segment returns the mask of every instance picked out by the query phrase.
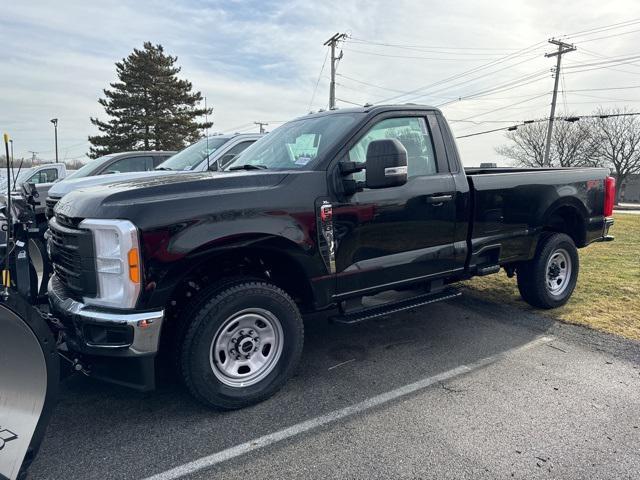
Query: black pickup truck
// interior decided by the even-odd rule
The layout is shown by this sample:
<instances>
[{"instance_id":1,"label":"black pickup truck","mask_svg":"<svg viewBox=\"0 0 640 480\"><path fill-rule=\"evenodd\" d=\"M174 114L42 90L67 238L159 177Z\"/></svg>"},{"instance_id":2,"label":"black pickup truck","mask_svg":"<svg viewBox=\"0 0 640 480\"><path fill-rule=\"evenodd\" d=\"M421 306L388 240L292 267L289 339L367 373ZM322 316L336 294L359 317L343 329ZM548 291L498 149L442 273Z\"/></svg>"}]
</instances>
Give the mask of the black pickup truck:
<instances>
[{"instance_id":1,"label":"black pickup truck","mask_svg":"<svg viewBox=\"0 0 640 480\"><path fill-rule=\"evenodd\" d=\"M61 199L50 222L49 250L55 272L49 284L50 305L62 325L63 349L92 375L142 389L153 389L157 357L174 357L182 379L195 397L209 405L227 409L243 407L269 397L283 385L300 359L303 342L303 313L324 311L337 323L348 324L457 296L452 283L505 269L510 276L516 275L522 298L538 308L553 308L566 303L575 288L579 266L577 249L609 238L615 186L606 169L463 169L448 123L438 110L427 106L380 106L316 113L288 122L248 148L224 171L154 178L74 191ZM398 299L385 305L370 299L381 292L399 292Z\"/></svg>"}]
</instances>

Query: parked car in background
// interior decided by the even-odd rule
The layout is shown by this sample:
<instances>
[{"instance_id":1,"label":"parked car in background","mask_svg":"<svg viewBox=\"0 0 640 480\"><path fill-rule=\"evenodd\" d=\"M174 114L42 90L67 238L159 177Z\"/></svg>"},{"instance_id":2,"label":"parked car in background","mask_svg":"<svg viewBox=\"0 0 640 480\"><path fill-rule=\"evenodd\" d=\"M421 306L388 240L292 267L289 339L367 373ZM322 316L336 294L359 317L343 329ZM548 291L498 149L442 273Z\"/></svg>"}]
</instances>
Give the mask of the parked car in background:
<instances>
[{"instance_id":1,"label":"parked car in background","mask_svg":"<svg viewBox=\"0 0 640 480\"><path fill-rule=\"evenodd\" d=\"M69 192L81 188L115 183L128 180L182 172L216 170L225 166L249 146L264 135L258 134L231 134L212 136L202 139L177 153L156 166L152 171L129 171L125 173L113 173L109 175L93 174L89 176L80 173L86 166L77 171L78 175L71 175L51 189L46 200L46 215L49 219L53 214L53 208L60 199ZM103 173L108 173L120 165L114 159L106 169L102 168ZM119 157L124 160L129 157Z\"/></svg>"},{"instance_id":2,"label":"parked car in background","mask_svg":"<svg viewBox=\"0 0 640 480\"><path fill-rule=\"evenodd\" d=\"M133 152L114 153L102 156L92 160L66 178L81 178L90 176L154 170L157 166L176 153L175 151L137 151Z\"/></svg>"},{"instance_id":3,"label":"parked car in background","mask_svg":"<svg viewBox=\"0 0 640 480\"><path fill-rule=\"evenodd\" d=\"M510 168L463 169L450 127L438 109L416 105L394 105L335 110L309 115L284 124L253 145L221 172L194 173L119 183L105 188L80 189L64 197L54 209L48 245L55 271L47 288L53 313L64 326L60 334L69 355L96 376L147 391L154 386L157 353L169 355L193 397L209 405L230 410L249 405L273 395L293 373L303 346L303 314L334 309L336 323L353 324L460 295L451 283L504 270L511 277L517 275L517 285L524 300L537 308L555 308L567 303L576 286L579 268L578 249L598 241L610 240L615 183L607 168Z\"/></svg>"},{"instance_id":4,"label":"parked car in background","mask_svg":"<svg viewBox=\"0 0 640 480\"><path fill-rule=\"evenodd\" d=\"M16 194L20 194L22 185L29 183L35 184L39 197L35 198L36 204L36 218L44 222L45 201L49 191L53 184L68 176L68 172L64 163L49 163L23 169L13 169L12 174L16 176L11 178L12 189ZM7 186L7 181L6 176L3 176L0 185L0 195L4 198Z\"/></svg>"}]
</instances>

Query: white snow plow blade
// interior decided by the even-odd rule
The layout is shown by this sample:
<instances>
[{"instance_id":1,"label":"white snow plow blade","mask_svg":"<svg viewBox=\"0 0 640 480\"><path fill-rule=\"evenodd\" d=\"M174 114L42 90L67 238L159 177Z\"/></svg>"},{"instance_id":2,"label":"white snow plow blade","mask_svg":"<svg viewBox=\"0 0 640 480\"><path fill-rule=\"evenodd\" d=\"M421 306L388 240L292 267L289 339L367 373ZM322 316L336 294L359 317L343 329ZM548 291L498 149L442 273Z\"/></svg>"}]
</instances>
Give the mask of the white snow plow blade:
<instances>
[{"instance_id":1,"label":"white snow plow blade","mask_svg":"<svg viewBox=\"0 0 640 480\"><path fill-rule=\"evenodd\" d=\"M55 351L55 343L46 323L35 309L28 305L14 294L5 302L0 304L0 479L16 479L22 470L27 467L37 452L51 410L50 405L57 390L59 371L58 360Z\"/></svg>"}]
</instances>

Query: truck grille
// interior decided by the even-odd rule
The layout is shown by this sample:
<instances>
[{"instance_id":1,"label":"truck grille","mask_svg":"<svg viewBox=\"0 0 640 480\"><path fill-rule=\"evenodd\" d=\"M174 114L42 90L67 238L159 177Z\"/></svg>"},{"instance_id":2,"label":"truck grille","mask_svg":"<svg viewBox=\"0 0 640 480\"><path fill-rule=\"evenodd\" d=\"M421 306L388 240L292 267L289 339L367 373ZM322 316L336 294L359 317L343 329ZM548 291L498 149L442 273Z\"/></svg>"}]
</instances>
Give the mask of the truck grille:
<instances>
[{"instance_id":1,"label":"truck grille","mask_svg":"<svg viewBox=\"0 0 640 480\"><path fill-rule=\"evenodd\" d=\"M60 198L48 197L45 202L45 215L47 219L51 219L54 215L53 209L58 202Z\"/></svg>"},{"instance_id":2,"label":"truck grille","mask_svg":"<svg viewBox=\"0 0 640 480\"><path fill-rule=\"evenodd\" d=\"M92 233L87 230L76 229L61 225L56 218L52 218L49 223L49 248L54 272L70 298L80 301L85 297L91 297L97 294L97 285L95 259Z\"/></svg>"}]
</instances>

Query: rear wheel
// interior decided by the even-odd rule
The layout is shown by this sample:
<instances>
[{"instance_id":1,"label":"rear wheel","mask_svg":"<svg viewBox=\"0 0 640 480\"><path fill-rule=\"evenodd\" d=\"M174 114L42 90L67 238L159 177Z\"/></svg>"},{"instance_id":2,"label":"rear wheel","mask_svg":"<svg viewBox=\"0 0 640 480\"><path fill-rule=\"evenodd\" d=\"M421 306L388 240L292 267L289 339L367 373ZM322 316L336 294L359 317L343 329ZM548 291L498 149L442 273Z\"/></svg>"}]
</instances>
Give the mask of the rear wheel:
<instances>
[{"instance_id":1,"label":"rear wheel","mask_svg":"<svg viewBox=\"0 0 640 480\"><path fill-rule=\"evenodd\" d=\"M192 319L181 343L180 363L182 378L193 395L201 401L211 406L223 409L241 408L261 401L274 394L292 374L301 354L303 341L303 325L301 316L294 302L284 291L269 283L261 281L240 281L234 284L226 284L218 288L214 287L203 293L198 304L190 313Z\"/></svg>"},{"instance_id":2,"label":"rear wheel","mask_svg":"<svg viewBox=\"0 0 640 480\"><path fill-rule=\"evenodd\" d=\"M546 233L540 238L536 254L532 260L521 265L517 269L518 288L523 299L534 307L549 309L564 305L570 298L576 285L579 271L579 259L577 250L573 241L568 235L559 233Z\"/></svg>"}]
</instances>

